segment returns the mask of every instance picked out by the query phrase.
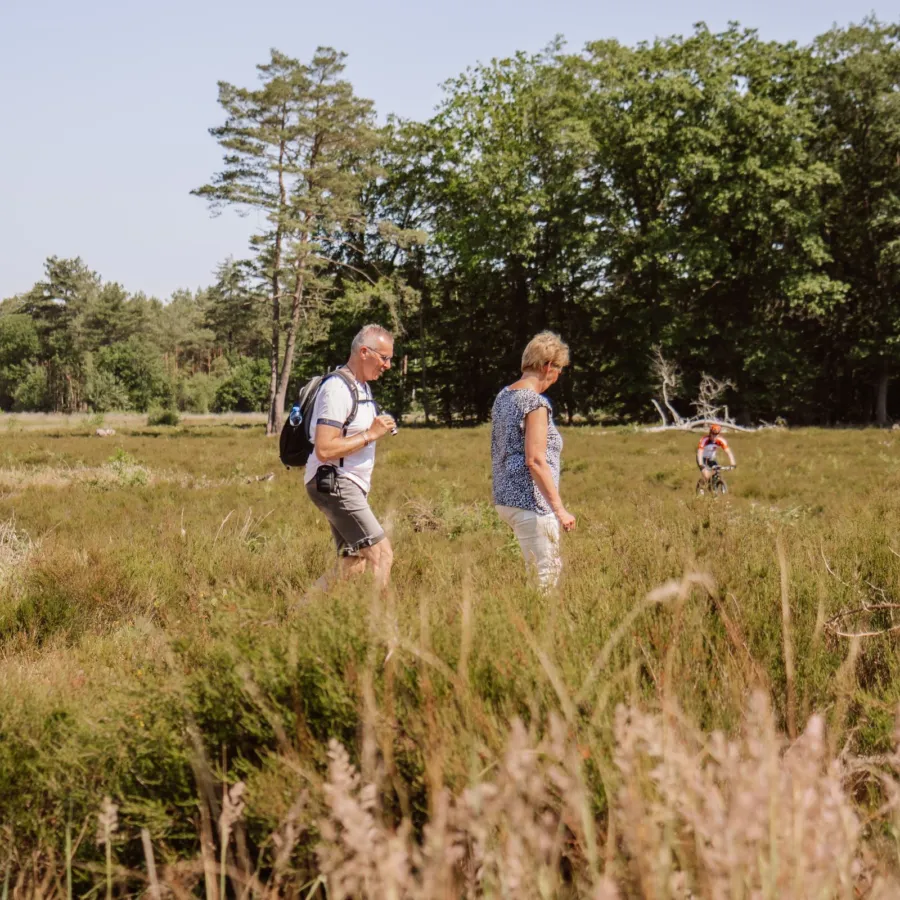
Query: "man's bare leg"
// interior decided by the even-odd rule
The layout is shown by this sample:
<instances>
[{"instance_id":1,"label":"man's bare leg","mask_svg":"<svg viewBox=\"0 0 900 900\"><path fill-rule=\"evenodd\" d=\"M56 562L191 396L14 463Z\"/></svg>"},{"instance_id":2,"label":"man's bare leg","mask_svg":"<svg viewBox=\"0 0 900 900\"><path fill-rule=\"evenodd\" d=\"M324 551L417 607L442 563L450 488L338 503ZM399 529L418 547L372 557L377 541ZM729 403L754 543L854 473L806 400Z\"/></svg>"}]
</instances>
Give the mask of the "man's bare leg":
<instances>
[{"instance_id":1,"label":"man's bare leg","mask_svg":"<svg viewBox=\"0 0 900 900\"><path fill-rule=\"evenodd\" d=\"M359 550L356 556L340 556L334 567L319 578L308 590L299 603L303 604L309 602L316 593L326 594L336 581L345 581L361 575L366 571L371 571L377 585L383 590L389 581L393 558L392 548L388 539L386 538L377 544Z\"/></svg>"},{"instance_id":2,"label":"man's bare leg","mask_svg":"<svg viewBox=\"0 0 900 900\"><path fill-rule=\"evenodd\" d=\"M358 556L344 556L340 558L339 575L340 580L347 580L362 574L366 568L366 561L363 555L365 551L360 550Z\"/></svg>"},{"instance_id":3,"label":"man's bare leg","mask_svg":"<svg viewBox=\"0 0 900 900\"><path fill-rule=\"evenodd\" d=\"M335 565L315 582L312 588L327 592L335 582L347 580L365 571L366 561L362 556L341 556L336 559Z\"/></svg>"},{"instance_id":4,"label":"man's bare leg","mask_svg":"<svg viewBox=\"0 0 900 900\"><path fill-rule=\"evenodd\" d=\"M328 570L312 585L307 590L299 602L300 605L310 602L316 594L327 594L330 589L336 582L346 580L364 572L366 567L366 560L360 556L339 556L332 567Z\"/></svg>"},{"instance_id":5,"label":"man's bare leg","mask_svg":"<svg viewBox=\"0 0 900 900\"><path fill-rule=\"evenodd\" d=\"M374 545L360 550L360 555L368 568L372 573L376 583L383 590L389 583L393 559L392 547L389 539L386 538Z\"/></svg>"}]
</instances>

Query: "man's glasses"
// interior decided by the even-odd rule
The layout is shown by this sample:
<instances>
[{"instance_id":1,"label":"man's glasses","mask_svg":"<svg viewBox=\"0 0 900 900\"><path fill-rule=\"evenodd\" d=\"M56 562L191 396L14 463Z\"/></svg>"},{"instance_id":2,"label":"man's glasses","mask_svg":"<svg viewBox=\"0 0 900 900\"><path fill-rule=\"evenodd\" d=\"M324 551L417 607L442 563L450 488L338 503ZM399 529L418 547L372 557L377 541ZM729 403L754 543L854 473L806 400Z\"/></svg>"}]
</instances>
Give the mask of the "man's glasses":
<instances>
[{"instance_id":1,"label":"man's glasses","mask_svg":"<svg viewBox=\"0 0 900 900\"><path fill-rule=\"evenodd\" d=\"M379 351L366 345L364 345L366 349L375 354L381 359L382 363L386 364L390 364L394 357L387 355L383 354Z\"/></svg>"}]
</instances>

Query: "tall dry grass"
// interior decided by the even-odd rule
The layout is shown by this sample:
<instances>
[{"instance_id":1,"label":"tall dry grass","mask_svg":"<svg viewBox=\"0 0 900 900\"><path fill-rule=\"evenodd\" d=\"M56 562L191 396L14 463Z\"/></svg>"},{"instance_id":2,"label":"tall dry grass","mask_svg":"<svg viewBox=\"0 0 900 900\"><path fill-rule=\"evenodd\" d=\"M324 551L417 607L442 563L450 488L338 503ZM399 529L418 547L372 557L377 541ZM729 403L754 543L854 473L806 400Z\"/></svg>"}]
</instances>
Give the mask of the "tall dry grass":
<instances>
[{"instance_id":1,"label":"tall dry grass","mask_svg":"<svg viewBox=\"0 0 900 900\"><path fill-rule=\"evenodd\" d=\"M564 493L579 518L579 531L565 543L566 579L560 595L544 598L526 584L517 546L490 509L487 431L406 431L380 449L373 501L392 533L397 555L393 591L381 602L367 584L343 585L322 602L298 609L296 601L330 561L330 539L293 477L274 466L274 446L249 429L205 423L155 432L136 426L109 439L59 432L8 434L0 458L0 521L13 522L8 583L0 601L0 872L10 896L151 895L160 896L663 897L890 896L898 863L895 717L900 698L897 632L850 641L828 626L839 615L843 630L887 630L900 583L900 446L892 434L845 432L766 433L734 440L740 464L725 503L693 497L692 444L675 436L585 429L566 433ZM104 795L117 808L116 830L97 843L97 817Z\"/></svg>"},{"instance_id":2,"label":"tall dry grass","mask_svg":"<svg viewBox=\"0 0 900 900\"><path fill-rule=\"evenodd\" d=\"M582 773L592 761L561 715L551 715L543 733L511 721L506 747L496 764L458 793L443 785L430 800L430 816L420 828L408 817L397 819L386 810L391 795L383 783L364 780L342 744L330 742L326 777L316 786L317 802L303 788L254 861L240 842L246 785L240 781L223 790L215 844L211 828L202 833L199 858L171 861L158 873L148 830L140 830L145 860L144 871L112 866L112 840L118 829L117 808L105 797L98 818L97 843L106 851L105 894L188 897L203 888L206 898L319 896L347 900L440 900L497 897L525 900L565 897L613 900L632 897L653 900L715 900L745 898L866 898L885 900L900 895L900 880L869 841L874 827L895 832L900 822L900 751L878 768L828 753L822 717L814 716L793 743L777 732L768 698L762 692L752 695L739 735L704 734L673 709L654 714L621 705L616 709L611 804L604 824L606 835L585 826L595 815ZM50 849L27 860L11 857L12 897L62 897L61 862ZM862 769L878 783L884 804L865 820L849 788ZM305 835L313 837L317 867L314 879L302 882L290 862Z\"/></svg>"}]
</instances>

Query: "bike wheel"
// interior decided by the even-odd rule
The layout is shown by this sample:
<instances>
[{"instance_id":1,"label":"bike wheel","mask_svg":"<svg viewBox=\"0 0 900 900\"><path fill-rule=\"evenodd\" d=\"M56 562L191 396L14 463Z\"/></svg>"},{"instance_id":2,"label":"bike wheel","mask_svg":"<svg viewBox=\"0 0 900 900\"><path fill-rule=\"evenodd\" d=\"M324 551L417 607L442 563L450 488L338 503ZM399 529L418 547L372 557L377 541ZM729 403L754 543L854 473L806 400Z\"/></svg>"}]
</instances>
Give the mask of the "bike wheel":
<instances>
[{"instance_id":1,"label":"bike wheel","mask_svg":"<svg viewBox=\"0 0 900 900\"><path fill-rule=\"evenodd\" d=\"M727 493L728 489L727 485L724 479L719 476L717 476L713 481L712 489L714 494L719 495L723 495Z\"/></svg>"}]
</instances>

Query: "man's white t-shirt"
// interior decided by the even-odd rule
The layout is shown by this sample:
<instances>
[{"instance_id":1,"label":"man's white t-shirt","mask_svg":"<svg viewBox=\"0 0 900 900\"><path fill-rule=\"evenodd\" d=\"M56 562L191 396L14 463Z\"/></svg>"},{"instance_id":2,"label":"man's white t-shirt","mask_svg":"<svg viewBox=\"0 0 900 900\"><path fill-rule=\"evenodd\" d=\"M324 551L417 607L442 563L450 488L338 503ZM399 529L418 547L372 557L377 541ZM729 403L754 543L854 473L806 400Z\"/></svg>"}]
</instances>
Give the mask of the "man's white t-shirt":
<instances>
[{"instance_id":1,"label":"man's white t-shirt","mask_svg":"<svg viewBox=\"0 0 900 900\"><path fill-rule=\"evenodd\" d=\"M314 404L310 438L314 445L317 424L325 424L341 429L352 410L352 399L349 387L340 376L334 375L326 380L319 390ZM343 467L336 459L324 462L318 458L314 448L306 465L304 484L313 480L319 467L324 464L336 465L339 471L349 477L364 491L368 494L375 458L375 441L343 459ZM346 436L359 435L373 424L376 414L376 407L370 388L354 379L357 392L358 408L354 419L347 427Z\"/></svg>"}]
</instances>

